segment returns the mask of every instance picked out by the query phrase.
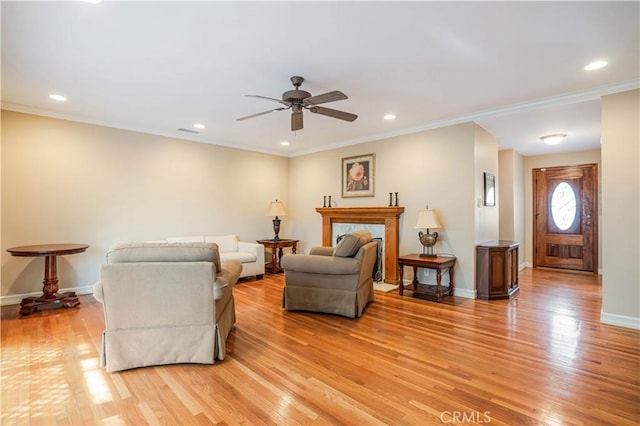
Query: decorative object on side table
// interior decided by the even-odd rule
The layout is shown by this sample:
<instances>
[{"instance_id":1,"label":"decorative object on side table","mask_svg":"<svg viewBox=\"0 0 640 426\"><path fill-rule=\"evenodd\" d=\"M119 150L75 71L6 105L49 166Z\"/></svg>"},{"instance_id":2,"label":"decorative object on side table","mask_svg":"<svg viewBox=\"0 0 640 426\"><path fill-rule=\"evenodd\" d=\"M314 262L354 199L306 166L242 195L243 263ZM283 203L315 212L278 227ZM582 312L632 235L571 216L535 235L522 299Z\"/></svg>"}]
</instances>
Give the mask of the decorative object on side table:
<instances>
[{"instance_id":1,"label":"decorative object on side table","mask_svg":"<svg viewBox=\"0 0 640 426\"><path fill-rule=\"evenodd\" d=\"M433 253L433 247L436 243L438 238L438 232L430 233L430 229L437 229L442 228L442 226L438 219L436 211L428 208L428 205L425 210L420 210L417 222L414 229L426 229L427 233L420 232L418 233L420 242L423 246L423 251L420 257L436 258L438 256Z\"/></svg>"},{"instance_id":2,"label":"decorative object on side table","mask_svg":"<svg viewBox=\"0 0 640 426\"><path fill-rule=\"evenodd\" d=\"M279 234L281 219L278 217L283 216L288 216L283 202L276 200L270 203L270 207L267 216L274 217L273 222L273 227L275 235L273 240L279 240Z\"/></svg>"},{"instance_id":3,"label":"decorative object on side table","mask_svg":"<svg viewBox=\"0 0 640 426\"><path fill-rule=\"evenodd\" d=\"M343 158L342 161L342 198L353 197L371 197L375 196L374 184L375 168L375 153L365 155Z\"/></svg>"}]
</instances>

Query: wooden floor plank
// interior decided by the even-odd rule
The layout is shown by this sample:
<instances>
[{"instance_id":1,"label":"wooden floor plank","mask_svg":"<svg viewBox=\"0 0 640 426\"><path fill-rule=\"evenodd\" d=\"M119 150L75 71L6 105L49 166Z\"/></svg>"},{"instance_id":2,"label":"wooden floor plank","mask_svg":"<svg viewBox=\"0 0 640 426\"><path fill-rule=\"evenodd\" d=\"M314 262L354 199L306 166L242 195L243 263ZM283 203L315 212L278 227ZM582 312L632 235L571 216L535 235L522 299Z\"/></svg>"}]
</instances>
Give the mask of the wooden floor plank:
<instances>
[{"instance_id":1,"label":"wooden floor plank","mask_svg":"<svg viewBox=\"0 0 640 426\"><path fill-rule=\"evenodd\" d=\"M227 342L226 359L213 365L177 365L150 367L109 374L99 367L100 342L104 324L102 306L91 296L82 296L79 308L44 311L19 319L17 306L1 307L1 424L6 425L182 424L201 425L269 424L285 425L366 424L415 425L457 423L572 425L640 425L640 331L600 324L601 284L598 276L526 269L520 273L520 294L513 300L488 301L449 297L441 303L390 293L378 293L360 320L307 312L282 311L283 275L266 275L263 280L243 279L235 288L237 323Z\"/></svg>"}]
</instances>

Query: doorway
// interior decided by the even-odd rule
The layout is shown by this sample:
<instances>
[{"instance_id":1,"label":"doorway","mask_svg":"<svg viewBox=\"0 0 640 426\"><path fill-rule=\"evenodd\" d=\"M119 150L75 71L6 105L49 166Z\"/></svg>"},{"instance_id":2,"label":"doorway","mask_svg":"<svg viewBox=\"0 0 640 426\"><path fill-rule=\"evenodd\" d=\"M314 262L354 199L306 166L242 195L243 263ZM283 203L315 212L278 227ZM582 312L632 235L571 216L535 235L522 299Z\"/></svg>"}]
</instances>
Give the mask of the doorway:
<instances>
[{"instance_id":1,"label":"doorway","mask_svg":"<svg viewBox=\"0 0 640 426\"><path fill-rule=\"evenodd\" d=\"M597 163L584 165L533 169L533 246L534 250L533 267L547 267L597 273L597 237L598 233L597 212Z\"/></svg>"}]
</instances>

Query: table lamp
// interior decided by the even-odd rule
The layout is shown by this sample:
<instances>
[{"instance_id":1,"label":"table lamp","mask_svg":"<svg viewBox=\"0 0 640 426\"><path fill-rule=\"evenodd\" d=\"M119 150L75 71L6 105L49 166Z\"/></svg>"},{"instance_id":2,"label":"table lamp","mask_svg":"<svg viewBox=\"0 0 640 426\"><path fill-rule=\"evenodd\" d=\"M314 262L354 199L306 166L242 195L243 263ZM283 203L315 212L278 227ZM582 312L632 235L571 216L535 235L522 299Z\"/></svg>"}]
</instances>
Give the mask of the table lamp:
<instances>
[{"instance_id":1,"label":"table lamp","mask_svg":"<svg viewBox=\"0 0 640 426\"><path fill-rule=\"evenodd\" d=\"M267 216L274 217L273 222L273 227L275 235L274 240L280 240L279 235L280 225L281 221L279 216L287 216L287 213L284 207L284 203L276 199L275 201L270 203L269 212L268 210Z\"/></svg>"},{"instance_id":2,"label":"table lamp","mask_svg":"<svg viewBox=\"0 0 640 426\"><path fill-rule=\"evenodd\" d=\"M442 227L439 221L435 210L431 210L427 208L419 211L418 219L414 229L426 229L427 233L420 232L418 233L420 242L423 246L423 252L418 256L433 258L437 257L437 255L433 253L433 246L436 244L438 236L438 232L430 233L430 229L437 229Z\"/></svg>"}]
</instances>

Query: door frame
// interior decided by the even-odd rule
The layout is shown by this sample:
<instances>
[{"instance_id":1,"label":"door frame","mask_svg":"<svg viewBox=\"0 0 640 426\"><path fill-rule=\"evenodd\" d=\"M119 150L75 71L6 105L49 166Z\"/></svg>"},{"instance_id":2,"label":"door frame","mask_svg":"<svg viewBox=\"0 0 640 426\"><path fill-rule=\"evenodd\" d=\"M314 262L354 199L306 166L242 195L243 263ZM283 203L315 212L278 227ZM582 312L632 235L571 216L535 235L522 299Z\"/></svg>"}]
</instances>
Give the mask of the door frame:
<instances>
[{"instance_id":1,"label":"door frame","mask_svg":"<svg viewBox=\"0 0 640 426\"><path fill-rule=\"evenodd\" d=\"M538 167L531 169L532 183L532 234L532 262L533 268L547 268L558 271L593 274L599 275L599 223L598 219L599 215L599 163L585 163L581 164L560 166ZM538 241L536 216L537 206L537 192L538 186L536 180L536 170L565 170L578 167L584 167L589 166L593 168L593 211L592 215L593 241L593 272L561 268L555 268L537 265L537 258L536 253Z\"/></svg>"}]
</instances>

